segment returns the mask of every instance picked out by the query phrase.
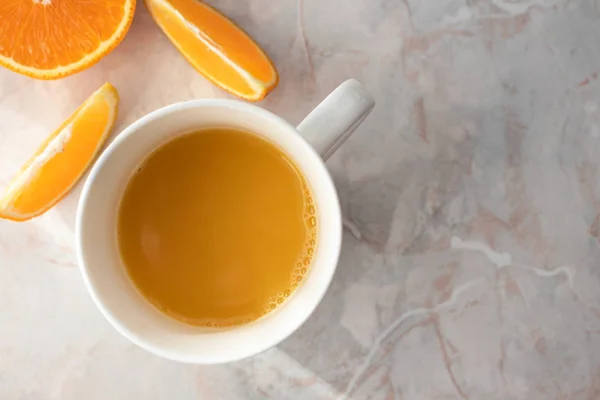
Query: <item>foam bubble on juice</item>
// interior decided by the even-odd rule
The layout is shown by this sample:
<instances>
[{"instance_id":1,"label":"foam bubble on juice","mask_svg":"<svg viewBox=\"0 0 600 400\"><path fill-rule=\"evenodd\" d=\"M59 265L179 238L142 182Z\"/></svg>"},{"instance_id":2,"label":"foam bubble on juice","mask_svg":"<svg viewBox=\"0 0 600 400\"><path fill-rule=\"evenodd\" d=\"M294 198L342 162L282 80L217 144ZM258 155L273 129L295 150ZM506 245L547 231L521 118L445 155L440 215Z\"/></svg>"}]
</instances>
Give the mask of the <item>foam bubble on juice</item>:
<instances>
[{"instance_id":1,"label":"foam bubble on juice","mask_svg":"<svg viewBox=\"0 0 600 400\"><path fill-rule=\"evenodd\" d=\"M305 278L310 269L314 254L317 241L317 229L318 221L311 191L305 183L304 186L304 197L306 205L305 209L306 211L303 215L304 222L307 229L306 236L302 251L297 260L294 268L291 273L289 287L283 291L278 293L270 298L261 316L268 314L286 301L294 291L298 288Z\"/></svg>"}]
</instances>

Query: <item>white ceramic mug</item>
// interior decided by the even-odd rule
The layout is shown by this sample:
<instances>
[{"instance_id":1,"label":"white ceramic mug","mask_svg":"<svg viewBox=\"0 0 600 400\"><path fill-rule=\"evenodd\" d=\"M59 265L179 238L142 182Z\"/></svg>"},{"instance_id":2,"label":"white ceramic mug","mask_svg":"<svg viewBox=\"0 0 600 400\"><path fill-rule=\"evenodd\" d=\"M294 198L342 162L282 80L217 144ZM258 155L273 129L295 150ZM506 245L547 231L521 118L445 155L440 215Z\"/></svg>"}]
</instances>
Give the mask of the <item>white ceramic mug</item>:
<instances>
[{"instance_id":1,"label":"white ceramic mug","mask_svg":"<svg viewBox=\"0 0 600 400\"><path fill-rule=\"evenodd\" d=\"M195 100L170 105L150 113L126 128L106 149L95 164L84 186L77 213L76 230L76 247L84 282L94 302L110 323L122 334L140 347L165 358L184 362L206 364L229 362L253 355L274 346L294 332L312 313L326 292L335 270L340 250L342 229L340 208L335 188L324 162L356 128L374 107L374 100L362 84L355 80L347 80L331 94L296 128L277 116L254 105L238 101L217 99ZM129 278L119 255L116 232L118 206L126 184L136 168L157 147L176 136L207 127L231 127L261 135L278 146L292 159L302 172L312 189L319 216L317 246L311 267L304 281L282 305L262 318L249 324L222 330L211 330L184 324L161 313L142 297Z\"/></svg>"}]
</instances>

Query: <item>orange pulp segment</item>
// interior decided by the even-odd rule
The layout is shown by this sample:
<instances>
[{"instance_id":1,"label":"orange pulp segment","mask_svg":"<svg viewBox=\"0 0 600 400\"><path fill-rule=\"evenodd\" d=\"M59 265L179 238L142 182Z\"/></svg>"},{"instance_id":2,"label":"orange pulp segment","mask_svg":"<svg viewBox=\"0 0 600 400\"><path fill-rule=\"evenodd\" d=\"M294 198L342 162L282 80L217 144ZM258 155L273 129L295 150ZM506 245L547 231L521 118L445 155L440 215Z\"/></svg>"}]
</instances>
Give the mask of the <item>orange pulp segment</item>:
<instances>
[{"instance_id":1,"label":"orange pulp segment","mask_svg":"<svg viewBox=\"0 0 600 400\"><path fill-rule=\"evenodd\" d=\"M256 43L231 21L209 6L197 0L145 0L147 8L155 21L167 36L193 67L218 86L242 98L252 101L262 100L278 83L278 74L272 63Z\"/></svg>"},{"instance_id":2,"label":"orange pulp segment","mask_svg":"<svg viewBox=\"0 0 600 400\"><path fill-rule=\"evenodd\" d=\"M75 73L93 65L120 43L130 26L135 10L135 0L96 0L92 1L70 0L0 0L0 65L19 73L39 79L56 79Z\"/></svg>"},{"instance_id":3,"label":"orange pulp segment","mask_svg":"<svg viewBox=\"0 0 600 400\"><path fill-rule=\"evenodd\" d=\"M108 136L117 116L118 100L118 92L109 82L94 93L54 132L50 135L33 156L28 160L0 198L0 218L23 221L41 214L58 202L78 181L90 165Z\"/></svg>"}]
</instances>

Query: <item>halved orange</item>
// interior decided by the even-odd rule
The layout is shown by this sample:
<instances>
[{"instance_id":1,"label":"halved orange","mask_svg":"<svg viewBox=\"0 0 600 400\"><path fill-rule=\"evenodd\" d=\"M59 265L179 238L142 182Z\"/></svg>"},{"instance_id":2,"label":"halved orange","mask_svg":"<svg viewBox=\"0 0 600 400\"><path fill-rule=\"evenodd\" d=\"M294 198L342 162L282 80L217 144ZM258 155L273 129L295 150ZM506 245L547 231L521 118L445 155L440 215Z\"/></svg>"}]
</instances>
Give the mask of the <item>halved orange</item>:
<instances>
[{"instance_id":1,"label":"halved orange","mask_svg":"<svg viewBox=\"0 0 600 400\"><path fill-rule=\"evenodd\" d=\"M252 39L232 22L214 9L197 0L145 0L146 5L156 23L193 67L218 86L242 98L252 101L262 100L278 83L278 74L270 59Z\"/></svg>"},{"instance_id":2,"label":"halved orange","mask_svg":"<svg viewBox=\"0 0 600 400\"><path fill-rule=\"evenodd\" d=\"M136 0L0 0L0 65L22 74L39 79L57 79L80 71L96 63L120 43L128 30L134 14Z\"/></svg>"},{"instance_id":3,"label":"halved orange","mask_svg":"<svg viewBox=\"0 0 600 400\"><path fill-rule=\"evenodd\" d=\"M41 214L58 202L78 181L90 165L108 136L116 118L119 98L116 90L111 84L107 83L94 93L53 133L45 141L25 164L0 198L0 218L23 221Z\"/></svg>"}]
</instances>

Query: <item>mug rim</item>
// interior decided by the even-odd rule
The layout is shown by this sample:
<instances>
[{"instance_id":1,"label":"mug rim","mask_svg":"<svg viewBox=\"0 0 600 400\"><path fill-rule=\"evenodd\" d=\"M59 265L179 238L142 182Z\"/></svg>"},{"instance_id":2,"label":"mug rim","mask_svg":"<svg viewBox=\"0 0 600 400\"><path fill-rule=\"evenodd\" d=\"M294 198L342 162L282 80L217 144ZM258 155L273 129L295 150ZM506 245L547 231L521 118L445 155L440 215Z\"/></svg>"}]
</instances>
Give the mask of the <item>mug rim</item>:
<instances>
[{"instance_id":1,"label":"mug rim","mask_svg":"<svg viewBox=\"0 0 600 400\"><path fill-rule=\"evenodd\" d=\"M101 313L119 333L138 346L149 352L167 359L185 363L204 364L213 364L231 362L253 356L279 344L293 333L308 320L322 300L328 290L336 270L341 250L342 232L341 210L336 188L322 158L295 127L282 118L271 112L255 105L232 99L197 99L169 104L148 113L124 128L103 151L93 165L84 183L77 209L75 227L75 248L84 284L94 303ZM195 354L184 356L169 350L168 346L159 346L149 341L131 329L105 305L91 277L84 256L84 247L82 243L84 214L86 213L90 189L112 153L129 137L139 133L140 129L156 120L178 111L205 107L218 107L233 108L257 115L267 121L298 136L304 144L304 151L312 154L312 158L317 161L319 172L326 186L323 190L329 191L330 202L335 208L335 214L327 217L333 219L334 231L327 235L333 235L334 255L331 260L332 266L327 269L327 274L320 279L325 281L321 290L313 295L305 313L299 318L294 319L283 333L272 340L243 354L226 354L222 357L210 358ZM284 311L286 303L272 312Z\"/></svg>"}]
</instances>

